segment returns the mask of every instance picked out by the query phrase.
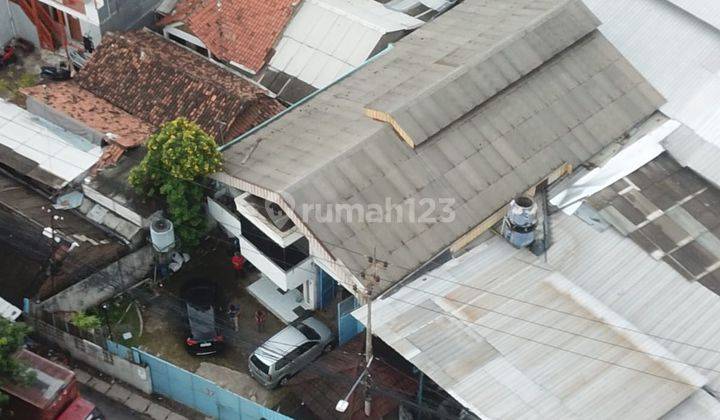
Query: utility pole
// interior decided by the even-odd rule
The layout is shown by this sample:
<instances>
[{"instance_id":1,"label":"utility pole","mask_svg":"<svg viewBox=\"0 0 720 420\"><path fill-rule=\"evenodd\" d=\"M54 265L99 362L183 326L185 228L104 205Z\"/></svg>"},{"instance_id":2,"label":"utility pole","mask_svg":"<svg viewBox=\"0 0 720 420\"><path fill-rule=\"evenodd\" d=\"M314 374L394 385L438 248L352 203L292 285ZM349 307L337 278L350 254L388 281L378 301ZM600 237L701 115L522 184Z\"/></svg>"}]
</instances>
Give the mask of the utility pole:
<instances>
[{"instance_id":1,"label":"utility pole","mask_svg":"<svg viewBox=\"0 0 720 420\"><path fill-rule=\"evenodd\" d=\"M42 205L41 209L49 215L50 231L50 255L46 272L46 276L51 282L51 294L55 294L55 275L58 268L56 258L57 257L58 243L61 239L57 234L57 226L56 222L64 220L64 218L56 214L55 213L50 206L46 207Z\"/></svg>"},{"instance_id":2,"label":"utility pole","mask_svg":"<svg viewBox=\"0 0 720 420\"><path fill-rule=\"evenodd\" d=\"M364 378L364 413L368 418L371 414L371 398L370 394L371 376L369 372L369 367L373 358L372 337L372 311L373 289L374 285L380 281L379 271L387 267L387 262L382 261L375 259L375 252L373 252L373 257L368 257L369 267L363 274L365 282L365 294L367 302L366 342L365 345L365 360L368 371Z\"/></svg>"}]
</instances>

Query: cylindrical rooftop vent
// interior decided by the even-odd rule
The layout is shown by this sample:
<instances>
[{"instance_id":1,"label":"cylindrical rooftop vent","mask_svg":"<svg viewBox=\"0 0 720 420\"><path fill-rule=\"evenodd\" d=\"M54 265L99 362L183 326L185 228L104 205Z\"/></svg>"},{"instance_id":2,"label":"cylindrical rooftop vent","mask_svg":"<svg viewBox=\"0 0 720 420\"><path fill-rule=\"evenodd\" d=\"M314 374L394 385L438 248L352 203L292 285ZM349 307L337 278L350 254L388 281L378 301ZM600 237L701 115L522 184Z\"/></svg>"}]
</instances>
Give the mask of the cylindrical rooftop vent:
<instances>
[{"instance_id":1,"label":"cylindrical rooftop vent","mask_svg":"<svg viewBox=\"0 0 720 420\"><path fill-rule=\"evenodd\" d=\"M167 219L158 219L151 223L150 229L151 237L151 241L156 251L161 252L167 252L171 250L175 244L175 238L173 225L171 221Z\"/></svg>"},{"instance_id":2,"label":"cylindrical rooftop vent","mask_svg":"<svg viewBox=\"0 0 720 420\"><path fill-rule=\"evenodd\" d=\"M535 231L538 221L538 208L534 201L528 197L522 196L515 199L510 203L508 211L504 219L502 227L502 235L514 246L518 248L527 247L534 241Z\"/></svg>"}]
</instances>

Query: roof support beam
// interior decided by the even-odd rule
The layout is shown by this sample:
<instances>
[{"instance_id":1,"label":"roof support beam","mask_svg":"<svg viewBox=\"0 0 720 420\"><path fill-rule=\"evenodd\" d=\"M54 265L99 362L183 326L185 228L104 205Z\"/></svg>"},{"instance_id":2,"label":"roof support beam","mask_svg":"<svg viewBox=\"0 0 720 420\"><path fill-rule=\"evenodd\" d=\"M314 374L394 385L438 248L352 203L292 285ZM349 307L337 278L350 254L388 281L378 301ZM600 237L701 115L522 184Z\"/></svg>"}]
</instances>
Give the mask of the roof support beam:
<instances>
[{"instance_id":1,"label":"roof support beam","mask_svg":"<svg viewBox=\"0 0 720 420\"><path fill-rule=\"evenodd\" d=\"M382 111L365 108L364 112L366 116L378 121L383 122L389 123L393 128L400 138L412 148L416 147L415 143L408 133L404 130L400 126L391 115Z\"/></svg>"},{"instance_id":2,"label":"roof support beam","mask_svg":"<svg viewBox=\"0 0 720 420\"><path fill-rule=\"evenodd\" d=\"M450 247L450 252L455 253L461 250L474 240L493 226L502 220L506 213L509 204L506 204L465 234L455 241ZM533 197L538 186L544 183L551 184L560 178L572 172L572 165L566 163L557 168L546 177L526 191L523 195Z\"/></svg>"}]
</instances>

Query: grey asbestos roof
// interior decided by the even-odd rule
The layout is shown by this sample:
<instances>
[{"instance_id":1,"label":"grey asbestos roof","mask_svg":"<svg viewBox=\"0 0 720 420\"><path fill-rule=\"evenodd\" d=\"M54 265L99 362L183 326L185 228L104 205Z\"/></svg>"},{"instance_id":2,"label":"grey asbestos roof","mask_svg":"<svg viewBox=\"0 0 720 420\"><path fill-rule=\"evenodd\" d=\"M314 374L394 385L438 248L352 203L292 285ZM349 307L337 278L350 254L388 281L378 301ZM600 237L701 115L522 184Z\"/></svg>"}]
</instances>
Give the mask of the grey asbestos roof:
<instances>
[{"instance_id":1,"label":"grey asbestos roof","mask_svg":"<svg viewBox=\"0 0 720 420\"><path fill-rule=\"evenodd\" d=\"M364 255L373 254L392 263L383 276L391 282L398 281L512 199L565 163L580 164L622 135L662 105L663 99L596 29L599 22L579 0L467 0L398 42L391 50L224 152L226 174L293 198L297 212L300 204L381 204L389 198L394 205L411 202L417 216L429 207L418 200L446 198L453 200L454 219L449 223L404 221L388 223L328 222L311 215L304 222L330 252L356 274L367 267ZM441 216L441 204L432 216Z\"/></svg>"}]
</instances>

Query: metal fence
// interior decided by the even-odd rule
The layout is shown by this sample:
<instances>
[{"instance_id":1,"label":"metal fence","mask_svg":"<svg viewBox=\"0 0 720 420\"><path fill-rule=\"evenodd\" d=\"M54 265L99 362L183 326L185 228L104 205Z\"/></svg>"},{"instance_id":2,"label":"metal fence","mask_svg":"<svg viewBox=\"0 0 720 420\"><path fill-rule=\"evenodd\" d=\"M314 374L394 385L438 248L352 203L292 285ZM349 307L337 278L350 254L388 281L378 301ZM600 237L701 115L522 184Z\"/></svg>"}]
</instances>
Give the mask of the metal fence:
<instances>
[{"instance_id":1,"label":"metal fence","mask_svg":"<svg viewBox=\"0 0 720 420\"><path fill-rule=\"evenodd\" d=\"M344 344L354 337L359 333L364 330L364 325L352 316L351 312L360 306L357 300L354 296L351 296L338 303L338 345L340 346Z\"/></svg>"},{"instance_id":2,"label":"metal fence","mask_svg":"<svg viewBox=\"0 0 720 420\"><path fill-rule=\"evenodd\" d=\"M135 348L130 349L126 347L108 340L107 344L108 350L118 356L131 359L136 363L144 365L149 368L152 381L153 392L174 400L203 413L203 414L222 420L285 420L290 418L260 405L222 388L213 382L194 374L166 361Z\"/></svg>"}]
</instances>

